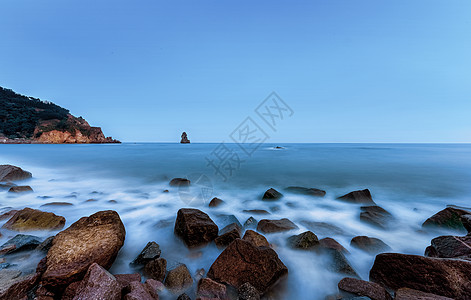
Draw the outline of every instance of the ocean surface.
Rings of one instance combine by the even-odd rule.
[[[295,251],[287,247],[286,237],[311,229],[320,238],[333,237],[351,252],[346,257],[362,278],[366,280],[375,257],[350,246],[350,241],[354,236],[363,235],[380,238],[390,246],[393,252],[423,255],[425,249],[438,233],[421,230],[421,224],[430,216],[449,205],[471,206],[471,144],[263,144],[253,152],[247,153],[236,144],[125,143],[94,145],[0,145],[0,164],[16,165],[33,173],[33,179],[24,182],[34,188],[34,193],[14,196],[0,190],[0,212],[13,208],[31,207],[53,212],[67,218],[66,227],[79,219],[101,210],[113,209],[118,212],[126,227],[126,242],[110,272],[115,274],[133,272],[129,263],[149,241],[156,241],[162,249],[162,256],[168,260],[170,268],[178,263],[185,263],[193,274],[202,267],[207,271],[220,252],[214,245],[191,251],[174,235],[173,229],[177,211],[183,207],[195,207],[209,214],[221,229],[230,222],[233,214],[242,225],[251,215],[242,211],[249,209],[265,209],[272,213],[268,216],[253,215],[258,220],[265,218],[288,218],[298,225],[299,229],[284,233],[266,234],[267,238],[289,270],[289,276],[269,295],[273,299],[321,299],[337,291],[337,282],[345,276],[328,271],[326,258],[314,252]],[[359,221],[360,205],[345,203],[334,199],[351,191],[369,188],[376,203],[392,213],[396,220],[388,230],[377,229]],[[284,192],[287,186],[319,187],[328,193],[323,199]],[[32,271],[40,258],[32,254],[28,257],[18,256],[17,268]],[[187,177],[192,183],[189,190],[170,187],[168,183],[173,177]],[[261,200],[263,193],[272,187],[283,193],[284,197],[278,201],[266,202]],[[209,208],[208,203],[215,196],[227,203],[217,208]],[[74,206],[40,207],[49,202],[69,202]],[[2,230],[1,244],[16,233]],[[309,222],[323,222],[333,226],[326,225],[310,229]],[[32,232],[45,239],[56,232]],[[161,299],[175,299],[175,295],[163,294]]]

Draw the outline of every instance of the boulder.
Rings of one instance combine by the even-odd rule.
[[[266,233],[271,233],[287,231],[299,228],[296,225],[288,219],[286,218],[282,218],[284,219],[276,220],[263,219],[258,223],[257,228],[257,230]]]
[[[219,234],[219,235],[214,241],[217,247],[221,248],[227,246],[236,239],[241,238],[241,229],[236,223],[232,223],[223,228]]]
[[[336,198],[339,200],[352,203],[359,203],[364,204],[375,205],[375,203],[372,198],[370,191],[367,189],[363,189],[365,190],[360,190],[351,192],[343,196]]]
[[[77,288],[76,293],[73,299],[74,300],[98,299],[103,300],[121,300],[121,288],[120,284],[116,281],[115,277],[103,268],[96,263],[93,263],[88,269],[86,274],[83,279],[81,283]]]
[[[313,249],[319,245],[319,241],[317,236],[312,232],[311,231],[307,231],[298,235],[294,235],[288,238],[288,245],[292,248],[297,249],[301,249],[306,250]]]
[[[205,245],[215,239],[218,235],[218,227],[211,219],[208,215],[197,209],[183,208],[178,211],[174,230],[175,234],[179,236],[188,247],[191,248]]]
[[[393,290],[406,287],[424,292],[457,299],[458,300],[471,298],[471,272],[469,272],[471,266],[471,262],[463,260],[431,258],[419,256],[394,253],[384,253],[376,256],[375,262],[370,272],[370,280],[380,284]]]
[[[193,284],[193,280],[190,273],[188,269],[185,264],[181,264],[173,269],[169,270],[164,283],[166,287],[174,293],[180,292],[185,290],[189,288]]]
[[[151,293],[148,289],[146,285],[140,282],[134,281],[129,284],[125,289],[127,292],[123,299],[126,300],[158,300],[159,298],[157,293]]]
[[[65,218],[61,216],[58,216],[53,213],[48,212],[44,212],[39,210],[29,208],[25,208],[17,212],[1,227],[6,229],[18,231],[24,231],[47,230],[59,230],[63,228],[65,224]]]
[[[437,228],[452,229],[456,230],[465,231],[465,229],[461,220],[461,216],[466,215],[471,213],[465,210],[452,207],[447,207],[426,220],[422,225],[422,227]]]
[[[241,300],[260,300],[260,295],[256,288],[249,283],[248,282],[243,284],[238,288],[238,299]]]
[[[244,235],[243,238],[243,240],[250,242],[257,247],[270,247],[270,246],[266,238],[262,235],[252,230],[247,230]]]
[[[163,281],[165,277],[167,265],[167,261],[163,258],[157,258],[147,263],[144,268],[144,274],[148,277],[154,279],[154,280]]]
[[[457,237],[459,236],[441,236],[436,238],[432,239],[431,246],[427,247],[425,254],[427,256],[433,257],[448,258],[459,258],[471,260],[471,236]]]
[[[209,269],[207,276],[212,279],[220,283],[230,285],[237,288],[247,282],[254,286],[259,291],[264,293],[281,278],[288,273],[288,269],[278,257],[277,253],[273,249],[264,247],[260,248],[251,243],[241,239],[237,239],[232,243],[222,252]]]
[[[32,173],[25,171],[19,167],[14,166],[10,165],[0,165],[0,182],[4,182],[21,180],[28,179],[32,177]]]
[[[47,253],[52,246],[52,242],[53,242],[55,236],[51,236],[47,238],[36,247],[36,250],[40,251],[45,252]]]
[[[419,291],[407,288],[401,288],[396,291],[394,300],[454,300],[451,298],[445,297]]]
[[[328,249],[335,250],[339,251],[343,253],[349,253],[343,246],[334,239],[329,237],[327,237],[320,240],[319,241],[319,245],[321,249]]]
[[[190,180],[189,180],[185,178],[174,178],[170,181],[169,185],[171,186],[180,187],[186,187],[190,185]]]
[[[146,285],[146,287],[151,294],[152,295],[158,294],[158,293],[162,292],[165,288],[162,282],[152,279],[147,279],[144,284]]]
[[[18,193],[33,192],[33,189],[29,186],[14,186],[10,188],[8,192],[13,193]]]
[[[217,207],[225,203],[224,201],[216,197],[214,197],[210,202],[208,206],[211,207]]]
[[[197,297],[207,298],[220,299],[226,299],[226,286],[222,284],[218,283],[214,281],[209,278],[203,278],[199,280],[197,287]]]
[[[359,276],[348,260],[343,252],[335,249],[321,248],[321,252],[325,254],[328,258],[327,263],[327,267],[330,271],[334,272],[357,278],[361,278]]]
[[[161,253],[161,251],[160,247],[156,242],[152,241],[153,242],[148,242],[147,244],[141,252],[131,263],[133,265],[145,265],[149,262],[155,259],[160,257]]]
[[[114,276],[117,282],[120,284],[121,288],[125,288],[127,286],[132,282],[141,282],[141,275],[138,273],[135,273],[131,274],[115,274]]]
[[[0,272],[0,299],[26,299],[31,290],[36,286],[39,276],[40,275],[35,273],[29,275],[21,276],[21,271],[14,270],[8,269],[2,269]]]
[[[252,217],[249,217],[244,223],[243,227],[246,228],[255,228],[257,227],[257,223],[258,223],[256,219]]]
[[[365,281],[359,279],[353,278],[347,278],[342,279],[338,284],[339,291],[342,291],[359,296],[364,296],[368,297],[373,300],[392,300],[391,295],[387,292],[385,288],[380,285],[376,283]]]
[[[370,254],[376,254],[387,251],[391,250],[391,248],[381,240],[377,238],[375,238],[364,236],[356,236],[358,237],[354,237],[351,241],[351,246],[362,250]]]
[[[3,220],[11,218],[18,210],[11,210],[9,211],[8,211],[0,215],[0,221]]]
[[[389,226],[388,225],[393,219],[392,215],[387,211],[381,207],[379,206],[374,205],[372,206],[362,206],[361,208],[362,212],[360,214],[360,220],[375,226],[379,228],[385,229]]]
[[[47,255],[47,267],[42,277],[42,284],[46,286],[57,287],[64,287],[72,282],[80,280],[92,264],[96,263],[106,269],[110,268],[124,242],[125,236],[125,228],[118,214],[114,211],[109,210],[98,212],[88,217],[83,217],[73,224],[68,228],[56,235],[53,241],[53,244]]]
[[[314,188],[310,188],[294,186],[289,187],[285,188],[286,191],[293,193],[311,196],[318,197],[324,197],[326,194],[327,193],[323,190],[318,189]]]
[[[224,227],[230,224],[235,223],[241,228],[243,227],[235,215],[222,214],[218,214],[216,217],[216,220],[220,227]]]
[[[9,254],[15,252],[26,250],[32,250],[39,246],[41,243],[38,237],[30,235],[18,234],[3,244],[0,248],[0,255]]]
[[[269,188],[264,194],[262,198],[262,200],[269,201],[277,200],[283,197],[283,194],[282,194],[276,190],[272,188]]]
[[[462,215],[460,219],[464,227],[467,231],[469,235],[471,232],[471,214],[465,214],[467,215]]]

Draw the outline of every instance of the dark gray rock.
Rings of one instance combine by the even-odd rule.
[[[144,268],[144,274],[148,277],[162,282],[164,280],[166,272],[167,265],[167,261],[163,258],[157,258],[147,263]]]
[[[219,235],[214,241],[217,247],[221,248],[227,246],[236,239],[241,238],[241,229],[236,223],[232,223],[223,228],[220,232]]]
[[[36,248],[37,246],[41,244],[40,238],[30,235],[18,234],[9,240],[1,246],[0,250],[0,254],[9,254],[15,252],[27,250],[32,250]]]
[[[466,236],[462,237],[456,236],[442,236],[432,239],[431,244],[425,251],[425,255],[430,257],[449,258],[459,258],[464,259],[471,260],[471,236]]]
[[[153,242],[148,242],[147,244],[141,252],[131,263],[133,265],[145,265],[149,262],[155,259],[160,257],[161,253],[161,251],[160,247],[156,242],[152,241]]]
[[[257,230],[266,233],[271,233],[287,231],[299,228],[296,225],[288,219],[286,218],[282,218],[284,219],[277,220],[273,220],[263,219],[259,222],[257,226]]]
[[[208,206],[211,207],[217,207],[224,204],[225,202],[222,200],[216,197],[214,198],[210,201],[210,202]]]
[[[289,187],[285,188],[286,191],[293,193],[311,196],[318,197],[324,197],[326,194],[327,193],[323,190],[318,189],[314,188],[310,188],[294,186]]]
[[[352,203],[359,203],[366,204],[375,205],[375,203],[372,198],[370,191],[367,189],[364,190],[354,191],[347,194],[336,199]]]
[[[190,185],[190,180],[189,180],[185,178],[174,178],[170,181],[169,185],[171,186],[180,187],[186,187]]]
[[[291,248],[298,249],[308,250],[313,249],[319,245],[319,241],[317,236],[312,232],[311,231],[307,231],[298,235],[294,235],[288,238],[288,244]]]
[[[351,246],[362,250],[366,252],[374,255],[383,252],[391,250],[391,247],[390,247],[381,240],[380,239],[364,236],[356,236],[358,237],[354,237],[351,241]]]
[[[276,190],[272,188],[269,188],[264,194],[262,198],[262,200],[268,201],[272,201],[277,200],[283,197],[283,194],[282,194]]]
[[[14,166],[10,165],[0,165],[0,182],[4,182],[21,180],[28,179],[32,177],[32,173],[25,171],[19,167]]]
[[[355,278],[343,278],[338,284],[339,290],[358,296],[364,296],[368,297],[373,300],[392,300],[391,295],[387,292],[385,288],[380,285],[376,283],[365,281]]]
[[[249,283],[248,282],[243,284],[238,288],[238,294],[239,300],[260,300],[260,294],[256,288]]]
[[[422,225],[422,227],[427,228],[437,228],[452,229],[461,231],[465,232],[466,230],[461,219],[461,216],[466,215],[471,213],[465,210],[451,207],[447,207],[426,220]]]
[[[393,216],[387,211],[379,206],[362,206],[361,208],[362,212],[360,214],[360,220],[380,228],[384,229],[388,228],[389,223],[393,220]]]

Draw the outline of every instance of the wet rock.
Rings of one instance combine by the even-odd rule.
[[[174,293],[186,290],[193,284],[193,280],[189,271],[186,266],[186,265],[182,264],[169,271],[166,277],[164,282],[165,286],[169,289]]]
[[[291,248],[307,250],[312,249],[319,245],[319,241],[317,236],[312,232],[311,231],[307,231],[298,235],[294,235],[288,238],[288,243]]]
[[[238,294],[239,300],[260,300],[260,295],[256,288],[249,283],[248,282],[243,284],[238,288]]]
[[[77,289],[75,297],[72,299],[77,300],[93,299],[108,300],[121,300],[121,288],[120,284],[116,281],[115,277],[103,268],[94,262],[88,269],[86,274],[83,279],[80,285]]]
[[[320,235],[344,235],[346,234],[344,230],[334,225],[324,222],[319,222],[304,220],[303,220],[299,223],[304,226],[310,230]]]
[[[5,269],[0,270],[0,299],[27,299],[27,296],[37,283],[40,274],[32,274],[24,276],[21,276],[21,271]]]
[[[178,187],[186,187],[190,185],[190,180],[189,180],[185,178],[174,178],[170,181],[169,185],[171,186]]]
[[[216,216],[217,223],[221,226],[219,227],[224,227],[230,224],[235,223],[241,228],[243,227],[241,223],[239,221],[234,215],[220,214]]]
[[[401,288],[396,291],[394,300],[453,300],[452,298],[436,295],[419,291],[407,288]]]
[[[299,228],[296,225],[288,219],[286,218],[282,218],[284,219],[276,220],[263,219],[258,223],[257,228],[257,230],[266,233],[270,233],[287,231]]]
[[[260,292],[264,293],[282,277],[288,273],[288,269],[278,257],[276,253],[273,249],[264,247],[260,248],[251,243],[241,239],[237,239],[232,243],[222,252],[209,269],[207,276],[217,282],[230,285],[236,288],[247,282],[254,286]]]
[[[163,281],[165,277],[167,265],[167,261],[165,259],[161,258],[157,258],[147,263],[144,268],[144,274],[148,277],[154,279],[154,280]]]
[[[319,241],[319,245],[321,249],[330,249],[339,251],[343,253],[349,253],[343,246],[334,239],[329,237],[327,237],[320,240]]]
[[[184,294],[179,295],[177,299],[178,300],[191,300],[191,299],[187,294],[183,293]]]
[[[352,203],[359,203],[366,204],[375,205],[375,203],[372,198],[370,191],[367,189],[363,189],[365,190],[360,190],[351,192],[343,196],[336,198],[339,200]]]
[[[249,210],[243,210],[243,212],[259,215],[267,215],[271,213],[265,210],[259,209],[251,209]]]
[[[221,247],[225,247],[227,246],[236,239],[241,238],[241,229],[236,223],[232,223],[222,229],[218,236],[214,241],[216,245],[217,246],[221,248]]]
[[[152,241],[153,242],[148,242],[147,244],[141,252],[131,263],[133,265],[145,265],[149,262],[155,259],[160,257],[161,253],[161,251],[160,247],[156,242]]]
[[[252,230],[247,230],[244,235],[242,239],[251,243],[257,247],[270,247],[270,246],[266,238],[262,235]]]
[[[8,192],[13,193],[22,193],[33,192],[33,189],[29,186],[14,186],[10,188]]]
[[[425,255],[430,257],[451,258],[458,258],[471,260],[471,236],[457,237],[459,236],[442,236],[432,239],[431,244],[426,250]]]
[[[467,215],[462,215],[460,219],[464,227],[467,231],[469,235],[471,232],[471,214],[465,214]]]
[[[49,202],[51,203],[47,203],[40,206],[43,207],[49,207],[53,206],[51,207],[64,206],[73,206],[74,204],[67,202]]]
[[[39,210],[29,208],[25,208],[17,212],[1,227],[6,229],[18,231],[48,230],[59,230],[63,228],[65,224],[65,218],[61,216],[58,216],[53,213],[48,212],[44,212]]]
[[[209,207],[217,207],[225,203],[224,201],[216,197],[212,199],[209,204]]]
[[[32,174],[18,167],[10,165],[0,165],[0,182],[4,182],[22,180],[32,178]]]
[[[51,237],[46,238],[41,244],[37,246],[36,250],[46,252],[48,252],[51,247],[52,247],[52,243],[54,239],[55,236],[51,236]]]
[[[255,228],[257,227],[257,223],[258,223],[256,219],[252,217],[249,217],[244,223],[244,228]]]
[[[405,287],[425,292],[457,299],[471,299],[471,272],[469,272],[471,266],[471,262],[463,260],[431,258],[413,255],[409,255],[394,253],[384,253],[376,256],[375,262],[370,272],[370,280],[394,290]]]
[[[75,296],[79,287],[80,287],[82,282],[81,281],[77,281],[68,285],[62,294],[62,296],[61,300],[73,300],[73,299]]]
[[[343,278],[338,284],[339,290],[352,294],[359,296],[366,296],[373,300],[392,300],[391,295],[380,285],[372,282],[364,281],[359,279],[353,278]]]
[[[284,190],[288,191],[292,193],[300,194],[317,197],[324,197],[326,194],[326,192],[322,190],[314,188],[299,187],[295,186],[290,186],[292,187],[288,187]]]
[[[147,279],[144,284],[145,284],[147,288],[150,292],[153,295],[157,294],[163,291],[165,288],[162,282],[152,279]]]
[[[208,215],[197,209],[183,208],[178,211],[174,230],[176,235],[180,237],[189,248],[205,245],[215,239],[218,235],[218,227],[211,219]]]
[[[107,269],[110,268],[124,242],[125,236],[125,228],[118,214],[114,211],[109,210],[98,212],[88,217],[83,217],[73,224],[68,228],[56,235],[54,239],[53,244],[47,255],[47,268],[42,277],[42,284],[46,286],[57,287],[64,287],[72,282],[80,280],[94,262]]]
[[[360,278],[357,273],[351,265],[346,257],[343,252],[333,249],[328,249],[324,248],[323,247],[322,252],[326,254],[329,260],[328,261],[328,268],[330,271],[338,273],[357,278]]]
[[[217,299],[226,299],[226,286],[222,284],[218,283],[214,281],[209,278],[203,278],[198,282],[197,291],[197,297],[203,297]]]
[[[3,220],[11,218],[18,210],[11,210],[9,211],[8,211],[0,215],[0,220]]]
[[[38,237],[30,235],[18,234],[3,244],[0,249],[0,255],[13,253],[16,252],[27,250],[32,250],[39,246],[41,243]]]
[[[351,246],[362,250],[370,254],[376,254],[387,251],[391,250],[391,248],[381,240],[380,239],[364,236],[356,236],[358,237],[354,237],[351,241]]]
[[[422,227],[432,227],[450,229],[465,231],[465,229],[461,220],[461,216],[471,213],[467,211],[462,209],[460,209],[451,207],[447,207],[426,220],[422,225]]]
[[[282,194],[276,190],[272,188],[269,188],[264,194],[262,198],[262,200],[269,201],[277,200],[283,197],[283,194]]]
[[[131,274],[118,274],[114,275],[114,276],[116,280],[122,288],[126,287],[127,286],[132,282],[141,282],[141,275],[138,273],[135,273]]]
[[[130,291],[122,298],[125,300],[158,300],[159,298],[157,293],[153,293],[153,294],[148,290],[146,285],[136,281],[133,282],[132,282],[126,287],[126,291]]]
[[[0,183],[0,190],[8,190],[12,187],[17,185],[16,184],[9,182],[5,182],[7,183]]]
[[[360,214],[360,220],[380,228],[385,229],[388,227],[389,221],[390,223],[393,219],[392,215],[387,211],[381,207],[379,206],[373,205],[375,206],[362,206],[361,208],[362,212]]]

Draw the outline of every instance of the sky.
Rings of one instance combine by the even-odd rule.
[[[127,142],[178,142],[182,131],[186,131],[191,142],[230,142],[232,134],[248,116],[268,135],[271,142],[471,142],[471,0],[397,0],[391,1],[365,0],[259,1],[247,0],[225,1],[87,0],[0,0],[0,85],[20,93],[56,103],[68,109],[76,116],[82,116],[95,126],[101,126],[105,134]],[[273,130],[254,110],[274,91],[293,112],[279,120]]]

